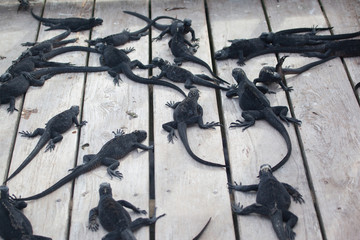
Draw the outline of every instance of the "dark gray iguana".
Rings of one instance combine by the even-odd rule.
[[[127,11],[123,11],[123,12],[137,17],[147,22],[147,23],[151,23],[152,21],[157,20],[163,18],[168,18],[173,20],[173,22],[172,23],[168,25],[156,23],[156,22],[152,25],[156,28],[162,31],[160,35],[157,37],[153,38],[153,40],[161,40],[162,38],[165,34],[169,34],[172,36],[176,34],[178,24],[183,24],[184,28],[183,34],[186,34],[190,32],[192,37],[190,41],[196,41],[200,40],[195,37],[195,32],[192,28],[191,26],[192,22],[191,19],[185,18],[183,21],[178,19],[166,16],[159,16],[153,20],[141,14],[135,12]]]
[[[100,64],[107,67],[111,68],[108,72],[114,79],[114,84],[119,84],[120,77],[119,74],[122,73],[126,75],[129,79],[139,83],[146,84],[160,85],[164,86],[169,87],[179,92],[186,97],[186,94],[177,86],[169,82],[152,79],[143,78],[134,74],[132,71],[133,68],[138,67],[141,69],[145,69],[152,68],[152,65],[146,65],[142,64],[139,60],[135,60],[131,61],[127,54],[135,50],[134,48],[126,49],[118,49],[113,46],[109,45],[105,45],[101,43],[96,44],[96,48],[101,55],[100,60]]]
[[[87,72],[93,72],[106,71],[110,69],[106,67],[83,67],[67,66],[65,67],[59,67],[49,68],[38,70],[31,72],[23,72],[19,75],[12,79],[0,85],[0,104],[4,104],[9,103],[9,108],[8,106],[7,111],[11,113],[15,110],[18,111],[15,107],[15,99],[20,96],[26,93],[30,86],[42,86],[46,80],[57,74],[64,73]]]
[[[195,46],[191,45],[189,47],[184,40],[184,27],[182,24],[178,24],[177,30],[176,33],[169,42],[168,44],[170,48],[172,53],[175,57],[174,61],[176,65],[181,65],[183,61],[189,61],[200,65],[206,68],[211,74],[213,76],[220,81],[228,84],[228,82],[227,82],[216,75],[212,70],[208,64],[199,58],[196,57],[192,55],[194,51]]]
[[[69,130],[74,123],[76,127],[80,128],[86,124],[86,121],[78,122],[77,117],[80,111],[78,106],[72,106],[71,108],[58,114],[53,117],[45,124],[45,128],[38,128],[33,132],[23,131],[19,132],[22,137],[33,138],[39,135],[41,136],[37,144],[33,150],[29,155],[17,169],[7,178],[5,183],[14,177],[31,162],[44,146],[48,143],[45,152],[49,150],[51,151],[55,148],[55,144],[63,139],[62,134]]]
[[[189,89],[194,87],[193,84],[196,84],[217,89],[225,90],[229,90],[229,88],[226,88],[215,84],[210,81],[213,81],[219,83],[221,82],[217,79],[214,79],[204,74],[199,74],[195,75],[193,74],[189,71],[183,68],[171,64],[167,61],[166,61],[161,58],[157,57],[152,60],[151,64],[157,67],[161,70],[161,73],[157,76],[153,78],[158,79],[162,79],[160,78],[165,77],[172,81],[177,82],[181,82],[185,83],[185,88]]]
[[[130,209],[139,214],[146,214],[146,210],[141,210],[129,202],[124,200],[120,200],[116,201],[112,195],[112,189],[109,183],[103,183],[100,185],[99,192],[100,197],[99,201],[98,206],[90,210],[89,215],[89,223],[88,228],[93,231],[97,231],[99,229],[99,225],[96,220],[98,217],[102,227],[109,233],[102,238],[104,240],[113,240],[117,239],[126,240],[134,240],[136,239],[133,232],[141,228],[141,227],[148,226],[155,223],[161,217],[165,216],[165,213],[157,217],[155,212],[154,216],[150,218],[138,218],[132,221],[130,215],[125,209],[125,207]]]
[[[186,150],[193,159],[200,163],[204,164],[208,166],[221,167],[225,167],[225,165],[209,162],[202,159],[195,155],[190,148],[186,132],[187,126],[194,124],[198,124],[200,128],[205,129],[213,128],[221,125],[217,122],[211,122],[203,123],[203,111],[202,107],[198,104],[199,92],[198,88],[191,88],[189,92],[187,97],[181,102],[173,103],[175,102],[167,102],[165,106],[171,107],[174,111],[173,115],[174,121],[169,122],[162,125],[163,129],[170,133],[167,136],[169,142],[173,142],[173,138],[176,137],[175,133],[175,129],[178,129],[179,136],[184,145]]]
[[[27,217],[20,211],[28,205],[22,201],[14,201],[12,197],[9,194],[9,187],[2,185],[0,188],[0,237],[6,240],[14,240],[12,239],[21,240],[51,240],[51,238],[41,236],[33,235],[32,225]]]
[[[80,31],[89,30],[96,26],[101,25],[103,21],[101,18],[91,18],[87,19],[83,18],[74,18],[76,17],[70,18],[45,18],[35,15],[31,9],[31,13],[33,17],[39,21],[44,25],[50,27],[44,31],[59,29],[69,28],[72,32],[76,32]]]
[[[248,79],[244,71],[240,68],[236,68],[231,72],[238,85],[230,89],[225,95],[230,98],[237,96],[239,97],[239,104],[241,109],[243,110],[242,115],[244,121],[237,120],[237,122],[231,123],[230,127],[244,127],[243,130],[244,130],[254,125],[256,120],[264,119],[275,129],[279,132],[286,142],[288,152],[279,163],[272,168],[272,171],[275,171],[286,163],[291,154],[292,148],[291,141],[288,133],[284,126],[280,121],[278,117],[287,123],[291,122],[299,125],[302,122],[294,118],[287,117],[288,108],[284,106],[271,107],[269,101],[264,94],[268,88],[257,86]]]
[[[273,175],[271,165],[265,164],[260,167],[259,175],[260,183],[252,185],[234,185],[229,183],[228,186],[230,190],[243,191],[241,192],[257,191],[256,199],[256,203],[253,204],[244,208],[240,203],[232,205],[233,212],[239,215],[248,215],[252,213],[256,213],[270,218],[274,229],[279,240],[291,240],[295,239],[295,233],[292,229],[296,224],[298,219],[297,216],[292,213],[288,210],[290,206],[292,197],[294,201],[301,204],[305,202],[302,197],[302,196],[298,191],[288,184],[279,182]],[[285,227],[283,226],[285,221]]]
[[[147,139],[147,134],[145,131],[137,130],[125,135],[123,131],[118,130],[115,134],[115,137],[107,142],[100,150],[97,154],[84,155],[83,159],[84,163],[70,170],[73,171],[61,179],[53,185],[47,189],[40,193],[30,197],[17,199],[25,201],[38,199],[43,197],[53,192],[58,189],[62,186],[80,176],[102,165],[107,166],[107,172],[111,178],[114,177],[122,179],[122,174],[116,170],[120,164],[118,160],[122,158],[132,151],[139,148],[145,150],[152,150],[154,146],[146,146],[140,143]]]

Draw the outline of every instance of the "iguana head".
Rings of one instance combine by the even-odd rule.
[[[100,184],[99,193],[100,196],[108,195],[112,196],[112,190],[110,184],[106,182]]]
[[[200,91],[195,87],[190,89],[188,94],[188,98],[192,99],[196,101],[199,99],[200,95]]]
[[[0,187],[0,193],[1,191],[0,195],[0,199],[8,199],[9,195],[9,188],[7,186],[3,185],[1,186]]]
[[[155,57],[154,59],[153,57],[151,64],[155,65],[155,66],[159,67],[165,64],[165,60],[159,57]]]
[[[80,107],[75,105],[73,106],[69,109],[75,113],[75,115],[78,115],[80,111],[79,108]]]
[[[259,74],[259,79],[268,79],[269,82],[273,82],[278,83],[282,81],[282,79],[281,75],[277,72],[276,71],[274,67],[271,67],[267,66],[262,68]]]
[[[217,60],[222,60],[227,59],[229,58],[230,48],[228,47],[224,47],[224,48],[215,52],[214,58]]]
[[[189,27],[191,26],[192,22],[192,20],[187,18],[185,18],[183,22],[184,26]]]
[[[5,73],[0,76],[0,80],[1,82],[5,82],[8,81],[12,79],[12,75],[9,73],[7,72]]]
[[[103,21],[101,18],[90,18],[90,23],[93,27],[94,26],[102,25]]]
[[[272,174],[272,169],[270,165],[268,164],[264,164],[260,166],[259,177],[263,176],[264,175]]]
[[[99,53],[103,53],[105,48],[105,44],[101,43],[97,43],[95,46],[95,48]]]
[[[259,38],[264,41],[268,43],[272,42],[274,38],[275,34],[271,32],[263,32],[260,36]]]
[[[147,132],[143,130],[136,130],[132,132],[136,137],[137,138],[137,142],[141,142],[145,140],[147,137]]]
[[[243,80],[247,78],[246,74],[243,69],[239,68],[235,68],[234,70],[233,68],[232,75],[234,79],[235,79],[238,84],[243,81]]]

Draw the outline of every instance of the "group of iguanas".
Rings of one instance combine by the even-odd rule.
[[[241,215],[256,213],[270,217],[279,240],[294,239],[296,234],[292,230],[298,218],[288,210],[291,196],[298,203],[304,202],[301,194],[288,184],[279,182],[272,174],[287,162],[291,154],[292,147],[290,138],[281,120],[287,123],[302,124],[299,120],[287,116],[288,108],[284,106],[271,106],[265,94],[271,92],[264,86],[257,86],[256,83],[278,83],[286,91],[293,90],[282,83],[285,74],[298,74],[335,57],[360,56],[360,40],[340,40],[359,36],[360,32],[350,34],[317,36],[315,32],[331,28],[306,28],[290,29],[272,33],[263,33],[259,38],[230,40],[231,46],[223,48],[215,53],[215,59],[220,60],[230,58],[238,59],[238,64],[242,65],[247,60],[263,54],[284,52],[304,54],[309,57],[319,57],[324,59],[297,69],[281,68],[286,56],[281,58],[276,67],[264,67],[252,83],[241,68],[233,68],[232,75],[237,84],[229,86],[220,86],[229,83],[217,76],[207,63],[193,55],[199,47],[185,38],[186,33],[191,33],[191,41],[197,41],[190,19],[179,20],[168,16],[159,16],[152,20],[136,12],[123,11],[126,13],[140,18],[148,23],[145,27],[135,32],[125,31],[105,37],[87,41],[91,47],[72,46],[60,47],[78,39],[63,40],[73,32],[87,30],[102,24],[102,19],[69,18],[65,19],[42,18],[31,11],[31,15],[50,28],[46,30],[61,29],[66,31],[57,36],[39,43],[25,43],[30,47],[19,56],[0,78],[2,83],[0,87],[0,104],[9,103],[8,112],[15,111],[15,98],[24,94],[30,86],[42,86],[46,80],[57,74],[75,72],[88,72],[107,71],[114,79],[114,83],[118,84],[121,72],[137,83],[163,85],[178,91],[186,98],[180,102],[167,102],[166,106],[174,108],[173,121],[163,124],[163,129],[168,132],[168,141],[173,142],[176,128],[186,150],[193,159],[208,166],[225,168],[226,165],[209,162],[195,155],[189,146],[186,130],[189,125],[198,124],[201,129],[220,127],[220,122],[203,122],[203,108],[198,104],[199,92],[195,84],[226,91],[226,96],[230,98],[237,96],[243,119],[232,123],[229,127],[240,127],[244,130],[254,125],[256,120],[264,119],[282,135],[287,145],[287,153],[279,163],[272,167],[266,163],[261,166],[259,173],[260,183],[246,186],[228,183],[228,189],[240,191],[257,191],[256,203],[244,208],[238,204],[231,206],[235,213]],[[114,138],[108,141],[97,154],[84,155],[82,164],[72,169],[70,173],[41,193],[26,198],[17,198],[9,195],[9,189],[4,185],[0,187],[0,224],[0,236],[6,239],[50,239],[33,235],[31,224],[20,210],[27,206],[24,201],[39,199],[55,191],[65,184],[101,165],[106,166],[109,177],[124,178],[118,170],[119,160],[135,149],[152,150],[154,146],[148,146],[141,144],[147,137],[147,132],[139,130],[126,134],[121,130],[114,132]],[[99,218],[101,224],[109,233],[102,239],[135,239],[133,232],[143,226],[147,226],[154,223],[166,214],[149,218],[139,218],[133,221],[123,207],[132,209],[136,213],[146,213],[125,200],[115,201],[112,196],[112,190],[109,183],[102,183],[99,190],[100,198],[98,206],[89,212],[89,229],[96,231],[99,226],[95,218]],[[45,128],[38,128],[33,132],[24,131],[18,132],[24,137],[33,138],[40,135],[38,143],[21,165],[6,179],[5,183],[15,177],[45,146],[45,151],[54,149],[56,143],[62,140],[62,134],[73,126],[80,127],[86,125],[86,121],[78,122],[79,106],[73,107],[56,115],[47,122]],[[127,55],[134,48],[122,49],[115,48],[130,41],[137,40],[146,35],[152,25],[163,32],[153,40],[161,40],[165,34],[172,35],[168,45],[175,58],[173,64],[159,57],[155,57],[150,64],[146,65],[137,60],[131,60]],[[47,60],[63,53],[73,51],[85,51],[99,54],[101,67],[75,67],[68,63],[51,62]],[[203,66],[209,70],[213,78],[203,74],[196,75],[180,66],[183,61],[190,61]],[[136,67],[143,69],[158,67],[161,71],[159,75],[148,78],[139,77],[131,71]],[[188,94],[174,84],[161,80],[165,77],[173,82],[185,82],[185,88],[189,90]],[[156,22],[160,19],[171,19],[172,23],[167,26]],[[198,239],[207,226],[209,221],[199,234],[193,239]]]

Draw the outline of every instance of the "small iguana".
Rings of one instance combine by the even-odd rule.
[[[76,127],[80,128],[86,124],[86,121],[78,122],[77,117],[80,111],[78,106],[72,106],[71,108],[58,114],[53,117],[45,124],[45,128],[38,128],[33,132],[23,131],[19,132],[22,137],[33,138],[39,135],[41,136],[37,144],[30,154],[16,170],[6,179],[5,183],[14,177],[31,162],[44,146],[48,143],[46,147],[45,152],[49,150],[53,150],[56,143],[61,141],[63,138],[62,134],[69,130],[74,123]]]
[[[18,0],[19,4],[17,11],[17,12],[22,11],[27,11],[29,9],[30,5],[30,4],[29,0]]]
[[[217,50],[214,56],[216,60],[233,59],[238,59],[237,63],[240,65],[244,65],[246,61],[254,57],[266,54],[273,53],[296,53],[319,52],[334,51],[339,50],[339,51],[343,50],[343,53],[337,53],[337,56],[342,55],[355,55],[346,49],[355,48],[358,43],[352,41],[360,41],[358,40],[328,41],[324,43],[315,45],[299,45],[296,41],[290,40],[284,40],[289,44],[285,45],[270,45],[259,37],[257,38],[228,40],[232,43],[229,47],[225,47],[221,50]],[[340,35],[333,35],[328,37],[345,36],[356,36],[360,35],[360,31],[355,33]],[[344,41],[349,41],[348,44],[352,44],[348,48],[345,44],[339,43]],[[282,37],[289,36],[293,37],[295,36],[290,34],[288,35],[279,35]],[[321,37],[320,35],[315,37]],[[335,53],[332,55],[336,55]]]
[[[96,26],[101,25],[103,21],[101,18],[91,18],[87,19],[83,18],[74,18],[76,17],[70,18],[45,18],[35,15],[31,9],[31,13],[33,17],[39,21],[44,25],[50,27],[44,31],[59,29],[69,28],[72,32],[76,32],[80,31],[89,30]]]
[[[203,111],[202,107],[198,104],[199,92],[198,88],[191,88],[189,92],[187,97],[181,102],[167,102],[165,106],[171,107],[174,111],[173,115],[174,121],[169,122],[162,125],[163,129],[170,133],[167,136],[169,142],[173,142],[173,138],[176,137],[175,133],[175,129],[178,129],[178,131],[180,138],[183,143],[186,150],[192,158],[198,162],[208,166],[221,167],[225,167],[225,165],[209,162],[200,158],[193,153],[189,145],[186,129],[187,129],[187,126],[194,124],[198,124],[200,128],[204,129],[215,128],[215,126],[220,126],[220,123],[216,122],[211,122],[203,123]]]
[[[284,61],[287,56],[282,56],[284,57],[281,57],[276,66],[277,67],[267,66],[263,67],[259,73],[259,77],[253,80],[253,84],[262,83],[268,85],[274,83],[279,84],[284,91],[289,92],[293,90],[293,88],[292,87],[288,87],[283,83],[284,77],[285,75],[292,74],[300,74],[310,69],[311,68],[321,64],[337,57],[334,56],[324,59],[319,60],[305,65],[299,68],[283,68],[282,66]]]
[[[31,46],[31,47],[24,51],[21,55],[17,61],[22,59],[28,56],[35,56],[39,55],[41,60],[43,58],[44,53],[50,52],[53,49],[69,43],[73,43],[77,41],[79,39],[77,38],[66,40],[62,40],[69,36],[71,32],[69,28],[67,28],[65,32],[54,37],[50,39],[45,40],[41,42],[30,42],[22,43],[22,46]]]
[[[0,86],[0,104],[4,104],[9,103],[9,108],[6,110],[11,113],[15,110],[18,111],[15,107],[15,99],[20,96],[26,93],[30,86],[42,86],[46,80],[52,77],[57,74],[64,73],[87,72],[93,72],[106,71],[110,69],[106,67],[82,67],[68,66],[66,67],[59,67],[49,68],[38,70],[31,72],[23,72],[19,75],[1,85]]]
[[[160,79],[163,77],[165,77],[172,81],[177,82],[181,82],[185,83],[185,88],[188,89],[195,87],[193,84],[196,84],[217,89],[225,90],[229,90],[229,88],[226,88],[215,84],[210,81],[213,81],[219,83],[220,83],[218,79],[214,79],[204,74],[199,74],[195,75],[193,74],[189,71],[183,68],[181,68],[175,65],[171,65],[168,61],[163,60],[162,58],[157,57],[152,60],[151,64],[157,67],[161,70],[161,72],[157,77],[156,75],[155,79]]]
[[[176,30],[179,23],[183,25],[184,29],[183,34],[186,34],[190,32],[192,37],[190,41],[196,41],[200,40],[195,37],[195,32],[192,28],[191,26],[192,22],[191,19],[186,18],[182,21],[178,19],[166,16],[158,16],[155,20],[163,18],[168,18],[173,20],[173,22],[169,25],[160,24],[155,22],[153,25],[156,28],[162,31],[160,35],[159,36],[154,38],[153,40],[161,40],[162,38],[165,34],[169,34],[172,36],[176,35],[177,30]],[[135,12],[127,11],[123,11],[123,12],[137,17],[147,22],[147,23],[151,23],[151,19],[141,14]]]
[[[169,17],[163,16],[165,17],[159,17],[152,20],[143,28],[137,31],[133,32],[131,32],[127,29],[126,29],[119,33],[110,35],[106,37],[102,38],[98,38],[93,40],[87,40],[85,41],[89,43],[89,45],[95,45],[99,43],[103,43],[108,45],[117,46],[123,45],[128,42],[136,40],[139,40],[142,36],[146,36],[148,33],[147,31],[158,19],[163,18],[171,18]]]
[[[290,206],[292,197],[294,201],[301,204],[305,202],[302,196],[298,191],[288,184],[279,182],[273,175],[271,165],[265,164],[260,167],[259,176],[260,181],[259,184],[247,185],[228,184],[228,188],[231,190],[242,191],[242,192],[257,191],[256,199],[256,203],[253,204],[244,208],[240,203],[232,205],[232,211],[238,215],[248,215],[252,213],[256,213],[270,218],[274,229],[279,240],[291,240],[295,239],[295,233],[292,229],[296,224],[298,219],[297,216],[292,213],[288,210]],[[285,221],[285,227],[283,226]]]
[[[130,209],[139,214],[144,214],[148,213],[144,210],[141,210],[129,202],[124,200],[120,200],[116,201],[112,195],[112,189],[109,183],[104,183],[100,184],[99,193],[100,197],[99,201],[98,206],[90,210],[89,215],[89,223],[88,228],[92,231],[96,231],[99,229],[99,225],[95,219],[98,218],[102,227],[109,233],[102,238],[109,240],[111,239],[132,240],[136,239],[133,232],[141,228],[141,227],[148,226],[155,223],[161,217],[165,216],[165,214],[156,217],[156,210],[153,217],[149,218],[138,218],[132,221],[130,215],[125,209],[125,207]]]
[[[135,50],[134,48],[126,49],[118,49],[113,46],[109,45],[105,45],[101,43],[96,44],[96,48],[101,55],[100,59],[100,63],[103,67],[104,65],[112,69],[107,72],[114,78],[114,85],[119,84],[120,76],[119,74],[122,73],[126,75],[129,79],[134,81],[138,83],[147,84],[160,85],[164,86],[169,87],[179,92],[186,97],[186,94],[177,86],[169,82],[152,79],[143,78],[134,74],[132,71],[133,68],[138,67],[141,69],[145,69],[152,68],[152,65],[146,65],[142,64],[139,60],[135,60],[131,61],[127,54]]]
[[[181,65],[183,61],[189,61],[200,65],[206,68],[211,74],[213,76],[221,82],[229,84],[229,83],[219,77],[215,74],[207,63],[200,59],[192,55],[194,47],[194,46],[191,45],[190,47],[185,43],[184,38],[184,27],[182,24],[178,24],[177,31],[168,44],[170,48],[172,53],[175,57],[174,61],[176,65],[180,66]]]
[[[244,71],[238,67],[232,70],[232,75],[237,82],[237,86],[230,89],[225,95],[230,98],[237,96],[239,97],[239,104],[241,109],[243,110],[242,115],[245,121],[239,121],[231,123],[230,127],[244,127],[243,130],[244,130],[254,125],[256,120],[264,119],[275,129],[279,132],[286,142],[288,152],[279,163],[272,168],[272,171],[275,171],[286,163],[291,154],[292,148],[291,141],[288,132],[280,121],[277,116],[288,124],[290,122],[300,125],[301,121],[294,118],[287,117],[288,108],[284,106],[271,107],[269,101],[264,94],[268,88],[257,86],[248,79]]]
[[[47,189],[40,193],[30,197],[17,199],[25,201],[38,199],[43,197],[53,192],[58,189],[62,186],[80,176],[102,165],[107,166],[107,172],[111,178],[114,177],[122,179],[123,175],[118,171],[116,170],[120,164],[118,160],[122,158],[132,151],[139,148],[145,150],[152,150],[154,146],[146,146],[141,144],[147,137],[147,132],[140,130],[133,131],[132,133],[126,134],[122,131],[118,130],[116,133],[114,132],[115,137],[107,142],[100,150],[97,154],[84,155],[83,159],[84,163],[70,170],[73,171],[61,179],[53,185]]]
[[[29,239],[34,240],[51,240],[51,238],[43,237],[44,236],[33,235],[33,231],[32,226],[28,218],[20,211],[28,205],[23,201],[15,201],[9,194],[9,187],[2,185],[0,188],[0,237],[6,240],[25,240]]]

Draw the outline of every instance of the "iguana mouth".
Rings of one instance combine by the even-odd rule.
[[[268,164],[264,164],[260,166],[260,171],[263,172],[271,172],[272,170],[271,166]]]
[[[228,51],[227,51],[223,49],[218,51],[217,51],[214,56],[216,60],[223,60],[227,58],[228,56]]]

